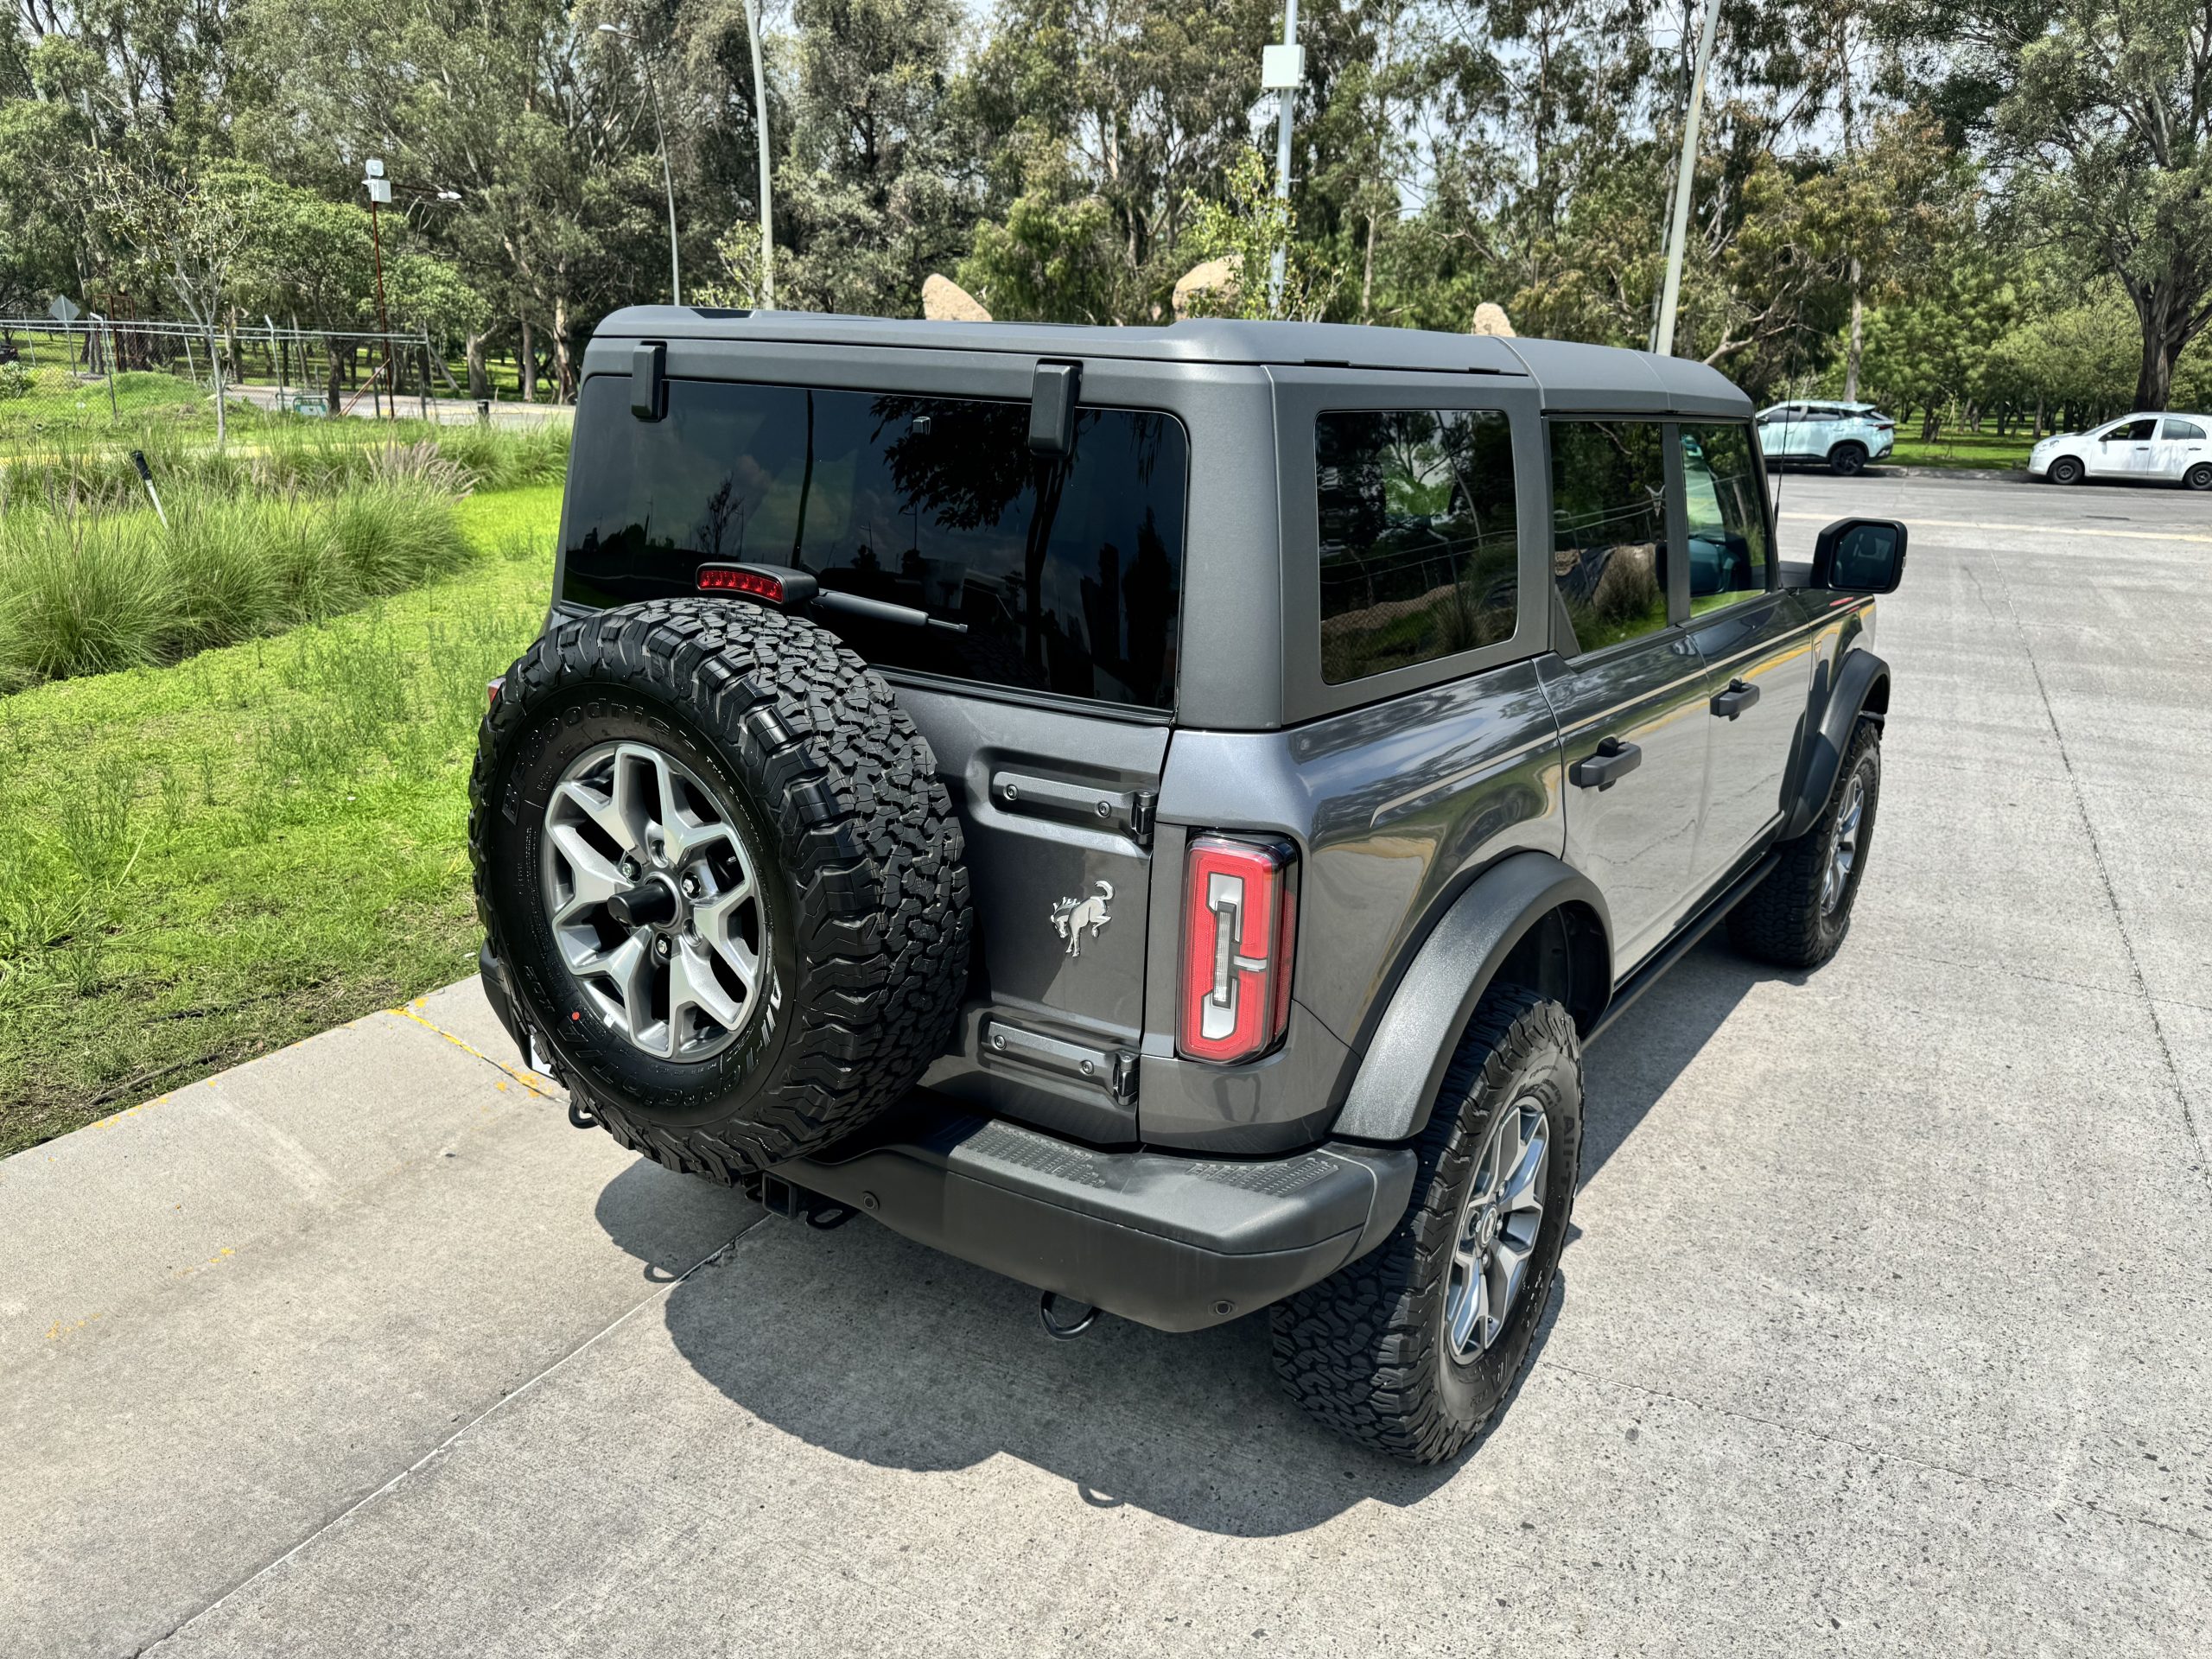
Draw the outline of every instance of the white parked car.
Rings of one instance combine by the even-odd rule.
[[[2053,484],[2071,485],[2093,478],[2182,483],[2195,490],[2212,490],[2212,416],[2163,413],[2132,414],[2085,434],[2055,435],[2038,442],[2031,451],[2028,469],[2031,476],[2045,478]]]
[[[1784,461],[1823,462],[1835,474],[1848,476],[1858,473],[1870,461],[1887,458],[1894,448],[1895,422],[1871,404],[1808,400],[1773,406],[1757,415],[1761,451],[1770,463]]]

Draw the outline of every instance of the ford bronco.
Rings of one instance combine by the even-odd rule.
[[[1047,1329],[1069,1335],[1103,1311],[1174,1332],[1266,1312],[1281,1380],[1319,1421],[1389,1454],[1434,1462],[1468,1445],[1507,1397],[1544,1314],[1577,1185],[1584,1046],[1717,923],[1754,957],[1807,969],[1839,948],[1866,866],[1891,671],[1872,649],[1876,604],[1903,569],[1903,526],[1849,519],[1822,531],[1810,570],[1781,566],[1751,404],[1718,372],[1679,360],[1580,345],[1338,326],[1200,321],[1154,329],[964,324],[647,307],[613,315],[586,351],[551,611],[541,636],[493,689],[472,785],[471,835],[489,997],[523,1052],[623,1145],[825,1225],[857,1213],[1039,1289]]]

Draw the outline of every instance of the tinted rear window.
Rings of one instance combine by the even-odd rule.
[[[1188,449],[1181,423],[1160,412],[1080,409],[1072,455],[1048,461],[1027,449],[1028,404],[671,379],[666,418],[643,422],[632,414],[628,377],[593,376],[581,394],[568,502],[564,599],[595,607],[695,592],[698,564],[722,561],[810,570],[823,587],[889,601],[966,626],[963,634],[817,613],[872,664],[1159,709],[1173,707]]]

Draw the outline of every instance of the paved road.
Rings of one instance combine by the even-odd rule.
[[[1899,480],[1789,480],[1781,505],[1792,541],[1843,511],[1896,512],[1916,524],[1907,590],[1882,607],[1881,645],[1900,670],[1869,883],[1843,956],[1808,979],[1700,950],[1592,1051],[1586,1178],[1558,1295],[1530,1377],[1489,1442],[1447,1471],[1379,1465],[1309,1427],[1272,1392],[1258,1321],[1179,1339],[1114,1322],[1071,1347],[1040,1338],[1027,1293],[862,1224],[816,1235],[623,1156],[513,1073],[473,987],[335,1033],[0,1164],[0,1648],[10,1655],[407,1655],[1486,1653],[2202,1654],[2212,1643],[2212,504],[2178,496]]]

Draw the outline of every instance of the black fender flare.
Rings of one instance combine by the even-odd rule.
[[[1565,905],[1580,905],[1593,912],[1601,931],[1605,980],[1598,1005],[1611,993],[1611,916],[1595,885],[1549,853],[1530,849],[1510,855],[1480,875],[1455,899],[1421,945],[1394,991],[1361,1060],[1331,1132],[1335,1135],[1386,1143],[1402,1141],[1420,1134],[1428,1121],[1444,1076],[1477,1005],[1513,950],[1542,918]]]
[[[1779,839],[1787,841],[1804,833],[1824,809],[1855,728],[1862,716],[1879,720],[1880,713],[1868,714],[1867,704],[1879,694],[1879,706],[1885,708],[1891,670],[1884,659],[1863,646],[1846,650],[1818,715],[1818,725],[1810,731],[1796,772],[1796,781]]]

